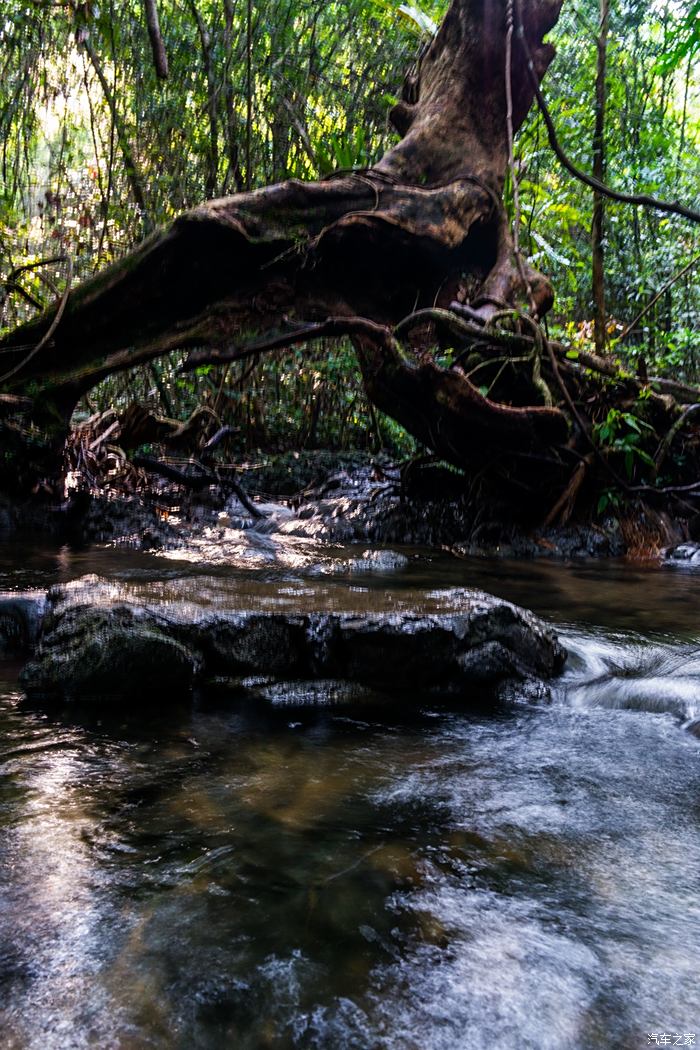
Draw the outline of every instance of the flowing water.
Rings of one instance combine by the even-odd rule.
[[[652,568],[463,562],[429,551],[317,553],[298,546],[252,567],[201,564],[107,551],[0,549],[0,589],[35,587],[93,572],[122,580],[143,592],[209,602],[415,608],[437,591],[448,602],[450,587],[477,586],[525,605],[557,623],[571,658],[550,704],[513,703],[493,711],[412,705],[410,695],[379,718],[373,709],[262,704],[205,694],[185,709],[162,698],[158,712],[44,710],[27,706],[18,692],[13,664],[0,664],[0,1046],[21,1048],[261,1047],[562,1049],[649,1046],[648,1033],[700,1034],[700,742],[682,726],[700,713],[700,575]]]

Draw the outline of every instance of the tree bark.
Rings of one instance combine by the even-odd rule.
[[[168,76],[168,63],[167,54],[161,32],[156,0],[144,0],[148,33],[151,46],[155,70],[158,78],[164,81]]]

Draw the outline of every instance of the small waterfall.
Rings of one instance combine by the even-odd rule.
[[[690,722],[700,716],[700,646],[696,643],[677,641],[651,641],[635,635],[617,633],[604,636],[570,631],[561,638],[569,653],[566,670],[559,684],[559,695],[571,706],[637,710],[672,714],[683,722]]]

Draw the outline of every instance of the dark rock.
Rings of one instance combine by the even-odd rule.
[[[393,699],[389,695],[380,693],[359,683],[336,679],[319,679],[305,680],[269,681],[253,687],[255,693],[274,707],[281,708],[307,707],[366,706],[376,707],[385,705]]]
[[[700,717],[693,719],[685,724],[684,728],[692,735],[698,739],[700,739]]]
[[[483,508],[464,492],[464,477],[443,464],[433,463],[406,470],[401,477],[399,471],[377,461],[334,473],[293,501],[296,508],[268,505],[265,520],[254,520],[232,499],[227,506],[227,522],[237,527],[333,543],[367,542],[449,546],[460,556],[531,559],[540,557],[564,560],[621,557],[627,549],[619,522],[612,516],[601,524],[575,524],[536,530],[521,522],[503,521],[494,507],[492,520],[482,521]]]
[[[32,695],[143,697],[162,704],[173,694],[187,693],[198,675],[254,675],[301,679],[340,679],[384,690],[413,694],[423,691],[462,693],[471,686],[493,686],[506,680],[547,679],[561,671],[566,655],[551,631],[531,613],[481,592],[452,592],[458,612],[412,613],[304,613],[265,612],[202,607],[190,601],[163,601],[129,597],[128,589],[89,578],[52,590],[37,652],[22,672],[22,685]]]
[[[165,546],[176,546],[179,540],[178,532],[159,514],[156,508],[137,496],[126,498],[112,499],[102,496],[94,496],[89,499],[84,512],[73,528],[83,542],[112,543],[141,550],[160,549]]]
[[[262,614],[251,612],[229,612],[195,617],[189,621],[181,613],[172,621],[172,629],[186,641],[191,641],[202,651],[208,672],[215,672],[220,670],[250,672],[268,675],[283,675],[294,674],[304,666],[307,646],[304,618],[274,613]]]
[[[408,464],[401,470],[382,455],[371,457],[364,452],[340,453],[318,450],[261,457],[240,465],[239,483],[252,494],[279,497],[277,502],[257,503],[263,517],[255,516],[233,496],[215,486],[194,496],[183,492],[176,484],[152,490],[159,504],[140,496],[112,498],[99,494],[52,509],[41,505],[21,507],[0,503],[0,529],[39,528],[81,543],[98,542],[149,550],[182,548],[201,542],[213,528],[251,531],[259,535],[279,535],[330,543],[371,543],[451,547],[458,556],[572,560],[619,557],[627,553],[626,535],[614,515],[600,523],[584,522],[542,529],[532,521],[514,521],[498,504],[487,505],[473,494],[458,471],[438,461]],[[665,544],[686,534],[669,520],[640,508],[640,524],[650,536],[659,534]]]
[[[389,614],[361,616],[338,616],[333,619],[335,638],[330,648],[330,670],[341,671],[345,677],[383,687],[406,689],[442,688],[452,690],[465,684],[495,683],[505,678],[523,678],[533,675],[552,676],[564,663],[554,639],[535,618],[514,606],[489,596],[475,594],[472,607],[468,612],[456,614],[413,615]]]
[[[617,558],[625,555],[626,547],[618,522],[611,518],[602,525],[570,525],[529,532],[510,526],[494,523],[487,530],[479,529],[469,540],[451,544],[455,553],[463,557],[483,557],[525,560],[537,558],[572,561],[594,558]]]
[[[324,484],[335,474],[367,465],[370,458],[366,451],[340,452],[322,450],[317,450],[289,452],[261,457],[257,461],[251,460],[241,466],[240,481],[244,488],[252,492],[280,496],[291,496],[310,486]]]
[[[46,698],[87,699],[128,698],[166,704],[172,696],[188,695],[201,665],[201,657],[172,636],[169,622],[142,607],[110,601],[109,588],[99,584],[94,593],[55,589],[49,593],[49,610],[44,620],[40,642],[34,655],[21,672],[20,681],[29,695]]]
[[[0,655],[25,653],[31,650],[37,642],[46,605],[45,593],[38,592],[9,593],[0,593]]]

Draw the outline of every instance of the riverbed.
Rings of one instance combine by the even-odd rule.
[[[381,711],[358,704],[303,704],[293,689],[269,702],[207,690],[185,705],[162,697],[153,710],[43,708],[26,704],[18,690],[16,663],[0,663],[0,1029],[2,1046],[15,1048],[259,1047],[363,1048],[634,1048],[648,1045],[647,1033],[700,1033],[700,741],[685,728],[700,712],[700,576],[687,570],[622,563],[565,565],[458,559],[436,550],[409,548],[391,551],[285,544],[278,556],[222,564],[106,549],[53,548],[28,542],[0,548],[0,591],[45,587],[93,573],[167,600],[191,593],[199,601],[320,608],[415,608],[457,588],[477,587],[523,605],[555,624],[571,658],[548,703],[515,696],[494,708],[463,711],[454,703],[401,701]]]

